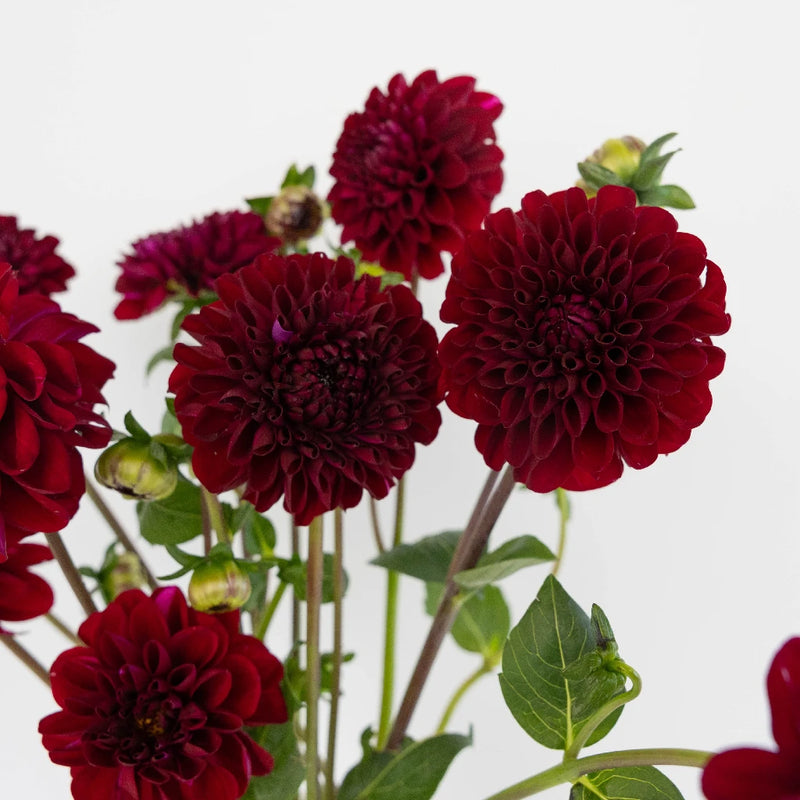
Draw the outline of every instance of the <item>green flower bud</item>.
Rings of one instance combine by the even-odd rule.
[[[323,217],[323,205],[319,198],[307,185],[290,185],[283,188],[278,196],[273,198],[264,219],[267,231],[271,234],[290,244],[312,237],[319,230]]]
[[[145,587],[146,577],[140,560],[136,554],[127,551],[118,555],[114,554],[98,575],[99,588],[105,602],[109,603],[126,590]]]
[[[200,564],[194,571],[189,583],[188,596],[192,607],[200,611],[214,613],[221,613],[234,610],[244,605],[250,597],[251,585],[249,577],[238,565],[233,558],[224,560],[213,559]]]
[[[609,170],[618,176],[626,186],[636,173],[639,167],[641,154],[646,145],[643,141],[633,136],[622,136],[624,137],[606,140],[601,147],[585,160],[588,162],[597,164]],[[588,187],[583,180],[579,180],[576,185],[585,190],[590,197],[596,195],[596,191]]]
[[[159,500],[167,497],[174,491],[178,478],[177,468],[163,453],[163,446],[129,438],[120,441],[105,450],[100,456],[95,465],[95,476],[100,483],[132,499]]]

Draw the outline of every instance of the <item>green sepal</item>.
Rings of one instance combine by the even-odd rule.
[[[150,375],[158,364],[165,362],[170,362],[174,359],[172,357],[174,346],[175,345],[171,344],[160,349],[149,359],[145,368],[146,377]]]
[[[137,502],[137,513],[142,536],[152,544],[181,544],[203,534],[203,521],[201,506],[202,502],[200,488],[179,474],[178,482],[172,494],[162,500],[144,501]]]
[[[637,170],[631,179],[629,184],[637,193],[656,187],[658,184],[666,166],[671,159],[680,150],[676,150],[671,152],[657,157],[645,162],[641,161]]]
[[[303,185],[312,190],[315,178],[315,168],[311,165],[301,172],[297,168],[296,164],[291,164],[281,185],[281,189],[291,186]]]
[[[583,776],[573,786],[570,793],[570,800],[683,800],[682,795],[675,785],[661,772],[653,766],[632,766],[604,770]]]
[[[477,589],[496,582],[524,568],[555,560],[555,557],[551,550],[534,536],[526,535],[507,541],[496,550],[481,557],[476,567],[456,574],[453,580],[461,587],[467,589]]]
[[[351,769],[345,777],[336,800],[429,800],[434,794],[452,761],[461,750],[472,743],[472,737],[455,734],[444,734],[417,742],[406,741],[398,752],[375,751],[368,744],[372,732],[368,731],[361,737],[364,754],[361,762]]]
[[[570,747],[583,724],[612,698],[625,691],[625,676],[615,670],[606,668],[609,640],[604,639],[602,649],[598,649],[597,630],[606,631],[606,615],[596,615],[594,623],[566,592],[553,576],[548,576],[532,604],[512,631],[504,649],[500,682],[506,704],[521,727],[535,740],[546,747],[563,750]],[[622,706],[609,714],[592,733],[586,744],[597,742],[612,729],[622,710]]]
[[[640,203],[644,205],[675,208],[683,210],[692,209],[696,207],[694,202],[690,195],[682,187],[675,185],[662,185],[651,188],[638,194]]]
[[[670,132],[659,137],[645,147],[640,156],[640,166],[649,162],[659,157],[662,148],[664,144],[674,138],[677,134],[677,132]]]
[[[264,196],[262,197],[246,198],[245,201],[251,210],[252,211],[262,217],[266,216],[272,203],[274,196]]]
[[[598,164],[588,161],[584,161],[577,164],[579,172],[589,188],[596,191],[603,186],[608,185],[613,185],[620,186],[625,185],[621,177],[614,172]]]
[[[247,729],[247,733],[260,745],[270,753],[274,760],[274,767],[268,775],[251,777],[247,790],[241,800],[294,800],[305,777],[305,764],[299,750],[293,724],[291,720],[286,723]]]
[[[130,436],[132,439],[145,443],[149,443],[151,439],[150,435],[138,422],[131,411],[128,411],[124,418],[124,425]]]

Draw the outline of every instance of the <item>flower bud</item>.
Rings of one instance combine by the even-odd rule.
[[[639,166],[641,153],[646,147],[645,143],[636,137],[630,136],[625,136],[608,140],[586,160],[597,163],[615,173],[626,183],[633,177]]]
[[[145,574],[140,560],[136,554],[129,552],[124,552],[118,555],[115,554],[108,565],[103,568],[98,576],[98,581],[101,593],[106,603],[110,603],[124,591],[145,586],[146,582]]]
[[[319,229],[323,216],[323,209],[321,201],[311,189],[304,185],[290,185],[283,188],[278,196],[274,197],[265,216],[265,223],[268,233],[278,237],[286,243],[292,243],[312,237]]]
[[[251,585],[249,577],[237,564],[233,558],[224,560],[214,559],[202,563],[193,572],[188,589],[188,597],[193,608],[200,611],[214,613],[221,613],[238,609],[246,603],[251,593]]]
[[[150,500],[159,500],[167,497],[174,491],[178,478],[177,468],[165,457],[160,457],[154,453],[150,443],[128,438],[117,442],[102,453],[95,465],[95,476],[100,483],[119,492],[128,498]]]

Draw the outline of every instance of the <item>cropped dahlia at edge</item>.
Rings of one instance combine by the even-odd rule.
[[[620,477],[624,462],[638,470],[682,446],[712,407],[709,383],[724,367],[724,354],[709,338],[727,332],[731,319],[725,311],[725,285],[720,269],[706,258],[705,246],[696,236],[677,231],[677,222],[669,212],[655,207],[637,207],[633,190],[608,185],[592,201],[577,187],[548,196],[541,191],[527,194],[518,213],[506,208],[487,217],[484,229],[469,235],[465,246],[455,257],[440,318],[456,326],[444,336],[440,349],[447,404],[455,413],[478,422],[475,441],[487,464],[496,470],[510,463],[516,479],[537,492],[602,488]]]
[[[461,75],[441,82],[433,69],[418,75],[410,85],[400,73],[390,80],[387,93],[373,88],[363,112],[350,114],[338,141],[330,173],[336,181],[328,196],[334,220],[343,226],[342,241],[354,241],[366,259],[379,262],[385,269],[402,272],[408,280],[415,269],[422,278],[433,278],[443,272],[442,251],[454,252],[462,243],[466,232],[479,228],[503,182],[501,166],[503,152],[495,143],[494,123],[504,107],[497,96],[475,90],[475,78]]]
[[[436,437],[441,421],[437,338],[433,327],[422,318],[421,306],[407,286],[397,285],[381,291],[379,278],[367,276],[354,280],[354,262],[343,256],[334,261],[321,253],[285,257],[269,254],[217,282],[219,300],[184,320],[183,328],[198,341],[197,347],[179,343],[173,352],[177,363],[169,384],[186,441],[194,447],[192,463],[197,479],[215,493],[244,485],[244,497],[263,512],[284,495],[284,506],[302,526],[325,511],[356,506],[365,490],[380,499],[414,462],[415,443],[428,444]]]
[[[288,713],[280,688],[283,666],[258,639],[238,632],[239,614],[210,615],[191,609],[177,587],[157,589],[150,598],[135,588],[120,595],[104,610],[91,615],[81,626],[78,633],[87,646],[68,649],[57,658],[51,669],[52,692],[61,710],[44,718],[38,727],[53,762],[70,767],[74,800],[236,800],[244,794],[252,776],[270,773],[274,759],[245,732],[242,727],[286,722]]]

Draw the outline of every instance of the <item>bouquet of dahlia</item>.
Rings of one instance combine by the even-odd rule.
[[[83,340],[97,328],[63,310],[51,295],[65,290],[74,270],[57,252],[58,240],[21,227],[14,215],[0,219],[0,640],[52,689],[54,709],[38,726],[51,760],[71,770],[73,798],[123,800],[428,800],[471,735],[447,731],[452,713],[476,681],[497,671],[507,710],[534,741],[561,754],[553,766],[509,787],[499,783],[491,800],[515,800],[564,783],[574,798],[678,799],[681,794],[656,764],[700,767],[708,800],[797,797],[800,792],[800,638],[787,641],[767,677],[777,751],[738,749],[717,754],[674,747],[583,753],[607,734],[642,687],[637,671],[622,658],[609,620],[598,606],[582,609],[558,580],[573,492],[603,487],[685,445],[711,409],[710,381],[723,370],[724,353],[712,340],[729,330],[724,278],[697,236],[681,231],[667,207],[692,208],[687,191],[662,181],[672,133],[647,144],[633,137],[611,139],[579,165],[578,184],[554,194],[531,190],[514,209],[490,210],[504,179],[494,125],[503,103],[465,76],[442,80],[431,70],[410,81],[398,74],[345,120],[330,169],[334,185],[324,200],[314,192],[314,168],[290,167],[280,188],[247,204],[134,242],[119,261],[117,318],[127,326],[168,304],[176,310],[171,340],[149,363],[172,362],[161,429],[147,430],[130,409],[116,431],[102,413],[104,387],[116,367]],[[367,503],[373,531],[350,532],[375,539],[374,564],[386,570],[380,709],[361,739],[362,759],[344,770],[336,761],[343,672],[353,655],[343,648],[345,511]],[[479,496],[465,499],[454,529],[409,540],[403,530],[404,475],[439,431],[444,411],[475,422],[474,444],[490,470]],[[408,727],[440,647],[447,636],[480,659],[478,669],[453,691],[436,732],[411,739]],[[527,534],[492,544],[491,532],[514,489],[553,494],[562,523],[553,548]],[[394,686],[398,583],[405,577],[424,582],[429,621],[408,686]],[[63,534],[84,496],[98,507],[114,538],[94,565],[75,565]],[[47,616],[70,644],[48,669],[25,647],[20,621]],[[32,567],[56,558],[86,615],[77,627],[53,613],[53,591]],[[451,326],[440,340],[417,298],[420,283],[447,270],[450,274],[439,318]],[[528,608],[514,624],[499,584],[522,569],[540,573]],[[135,500],[139,531],[127,532],[113,511],[112,491]],[[271,623],[283,614],[290,619],[293,646],[279,654],[270,647]],[[157,576],[146,562],[156,547],[170,554],[172,571]],[[379,502],[393,494],[391,536],[382,531]],[[80,448],[102,450],[87,477]],[[330,607],[330,630],[320,625],[323,604]],[[286,527],[272,521],[282,503]]]

